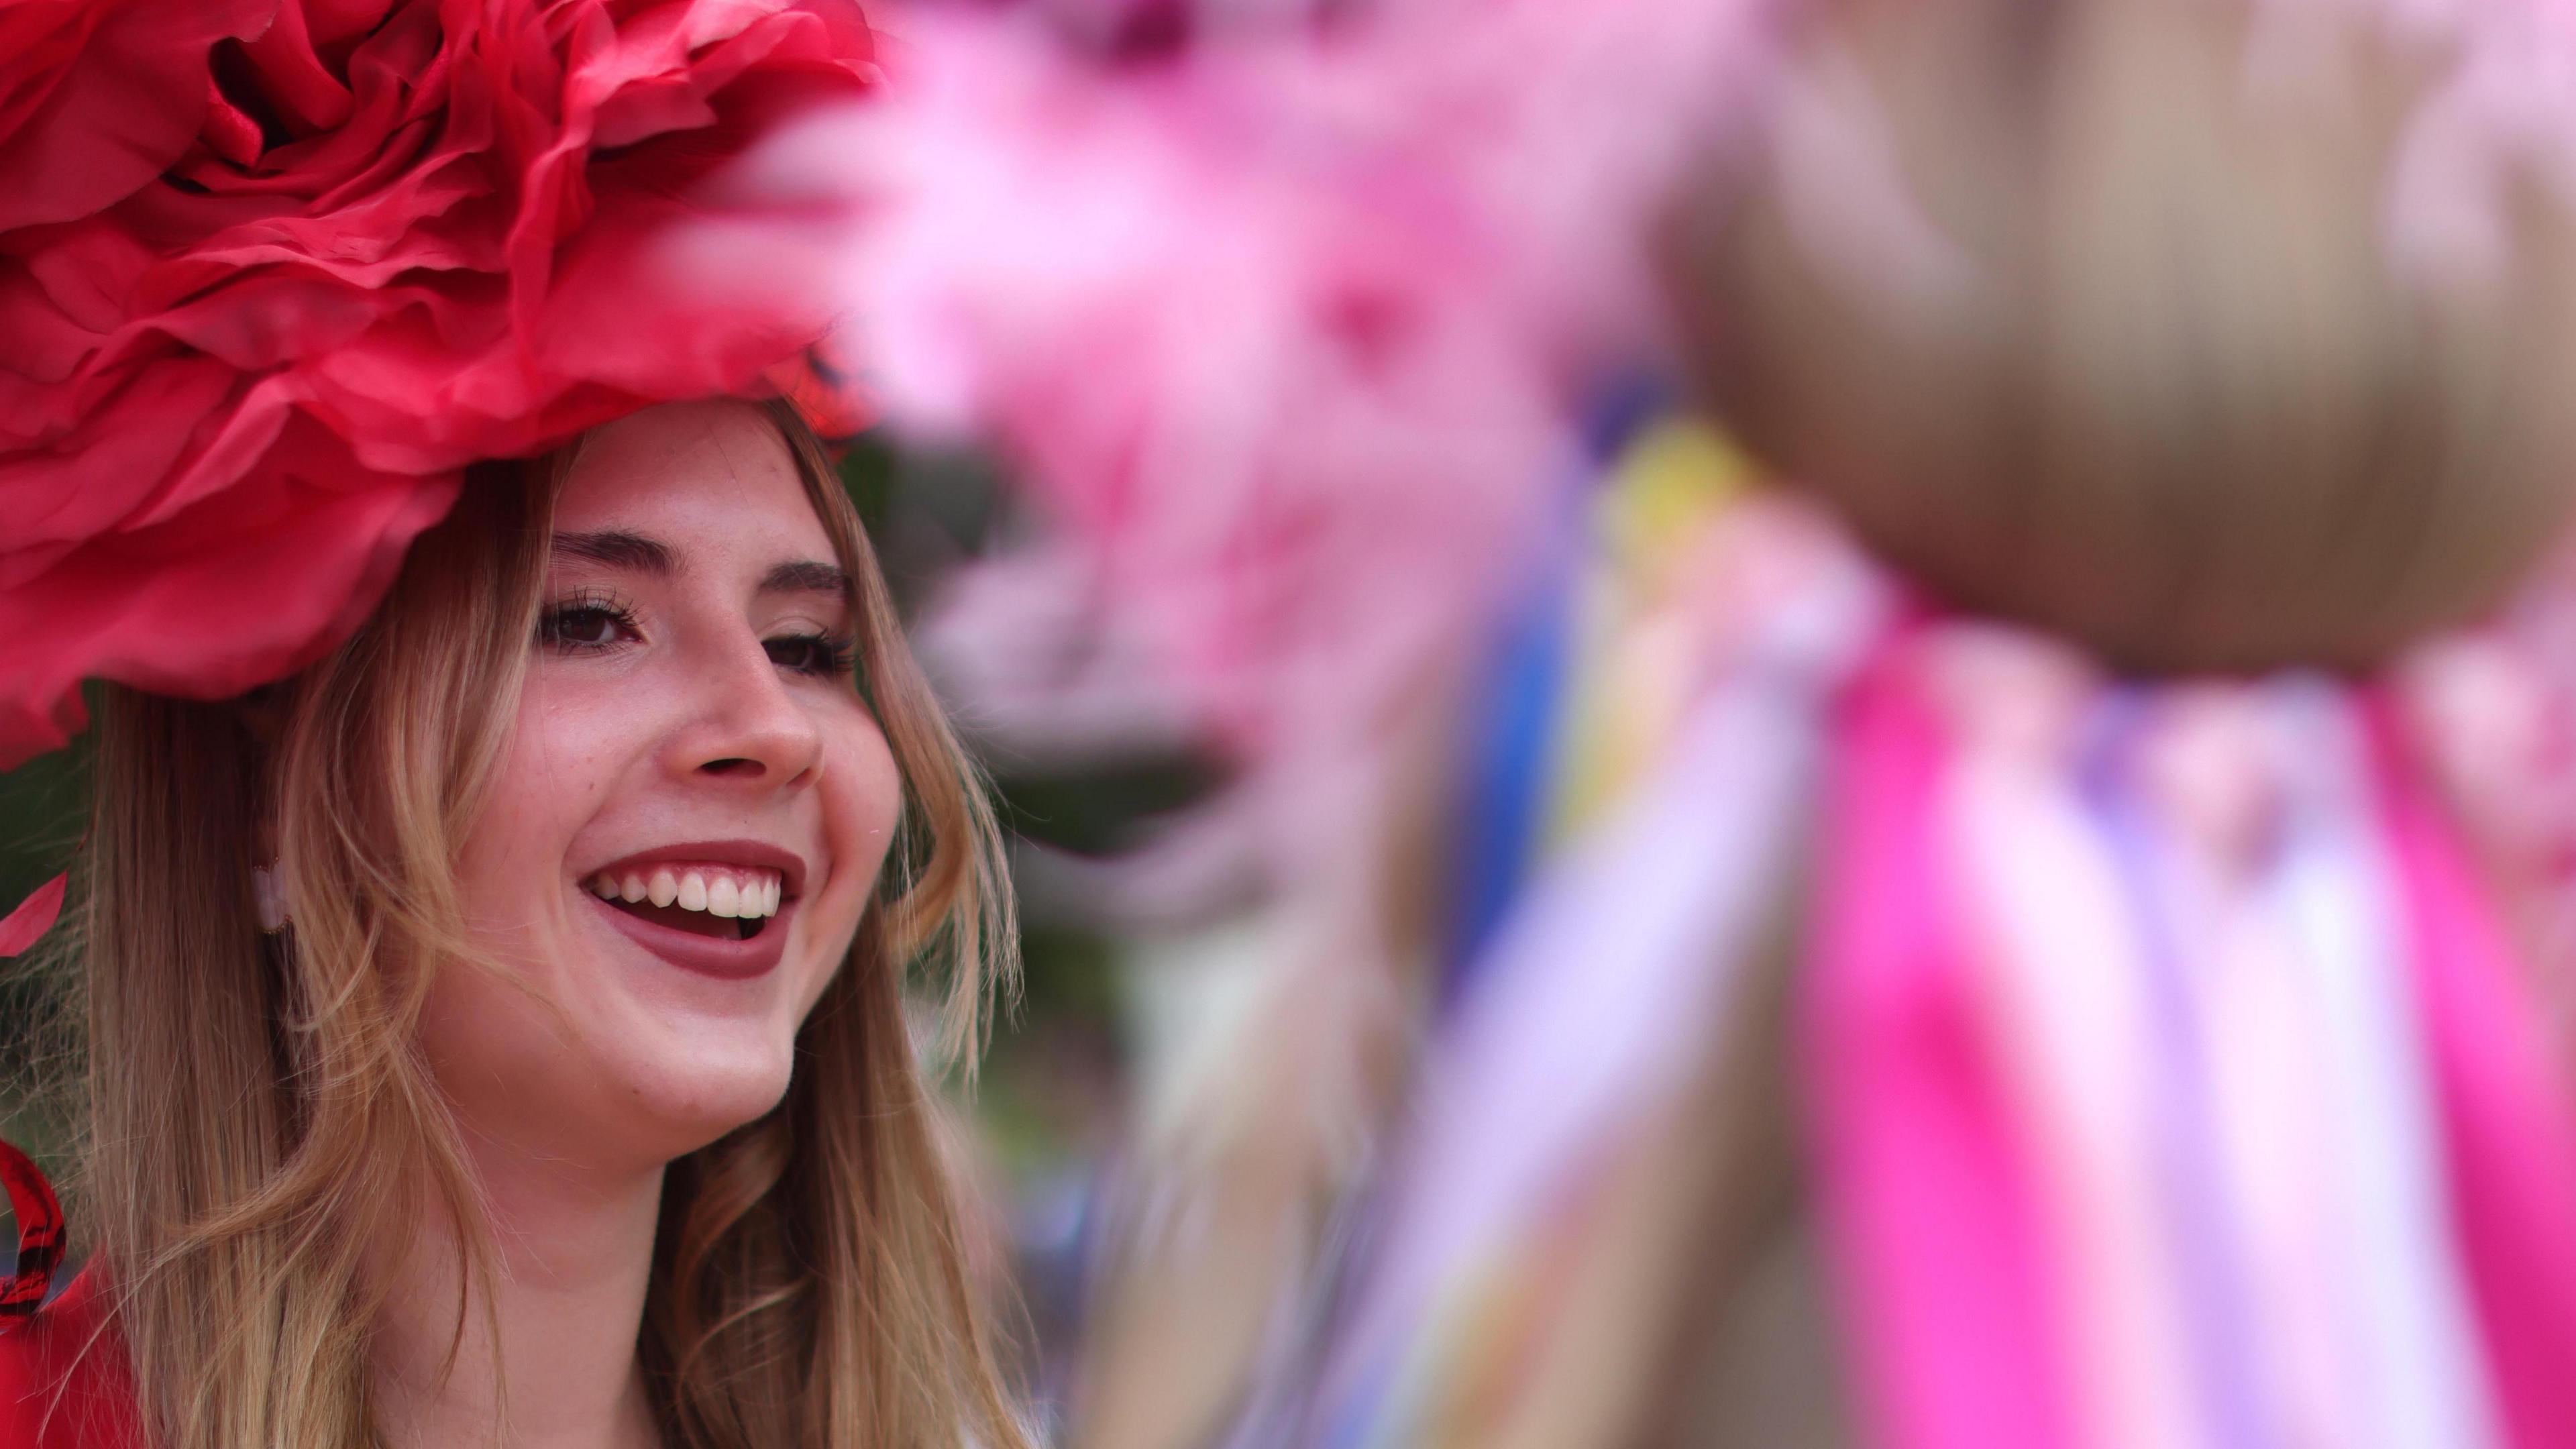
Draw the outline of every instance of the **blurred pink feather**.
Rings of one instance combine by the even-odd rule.
[[[1251,759],[1346,740],[1431,654],[1472,636],[1531,549],[1578,457],[1579,415],[1603,374],[1655,347],[1645,242],[1664,179],[1760,47],[1757,4],[1425,2],[1326,27],[1277,26],[1151,64],[1115,66],[1078,54],[1022,15],[914,13],[892,99],[814,124],[774,145],[739,181],[818,236],[853,320],[854,350],[898,431],[994,444],[1092,562],[1100,608],[1166,670],[1195,720]]]
[[[1576,464],[1577,419],[1602,376],[1662,349],[1651,247],[1676,171],[1750,135],[1775,109],[1776,0],[1401,0],[1321,9],[1295,0],[1138,4],[1058,0],[1010,9],[923,7],[902,12],[886,97],[811,124],[754,158],[737,183],[775,209],[767,230],[805,229],[816,266],[854,318],[852,349],[899,431],[995,445],[1091,562],[1102,616],[1166,673],[1187,712],[1252,759],[1343,735],[1429,656],[1480,629],[1552,515],[1547,501]],[[2357,19],[2445,64],[2387,178],[2389,247],[2397,265],[2454,277],[2492,267],[2504,181],[2533,159],[2576,200],[2576,27],[2571,0],[2262,0],[2247,83],[2293,83],[2324,53],[2317,22]],[[1171,53],[1122,64],[1078,43],[1166,9],[1181,18]],[[808,275],[721,276],[735,236],[698,236],[708,271],[735,288],[808,287]]]

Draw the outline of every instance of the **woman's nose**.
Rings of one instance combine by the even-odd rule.
[[[699,718],[674,740],[673,765],[682,772],[783,786],[808,783],[823,770],[823,738],[807,708],[797,700],[759,640],[747,637],[707,651],[698,682]]]

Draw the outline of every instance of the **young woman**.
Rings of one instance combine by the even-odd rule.
[[[118,689],[103,712],[83,936],[91,1007],[93,1266],[27,1332],[0,1341],[1,1426],[51,1442],[622,1445],[1011,1443],[978,1329],[901,997],[902,967],[932,941],[949,971],[949,1029],[966,1035],[1009,947],[991,824],[966,764],[904,647],[851,507],[793,413],[723,402],[663,405],[601,428],[541,465],[478,469],[455,513],[416,545],[381,609],[324,662],[244,700],[198,704]]]
[[[968,1047],[1013,954],[993,825],[973,774],[906,650],[855,514],[806,422],[776,395],[819,332],[812,317],[703,304],[647,281],[662,220],[714,211],[698,179],[810,103],[872,88],[867,27],[843,4],[243,4],[58,7],[1,38],[0,216],[0,765],[79,724],[74,680],[101,677],[93,814],[64,926],[46,946],[86,1003],[86,1146],[70,1240],[83,1268],[39,1310],[0,1317],[0,1446],[953,1446],[1021,1443],[978,1324],[903,983],[917,964],[945,983],[944,1048]]]

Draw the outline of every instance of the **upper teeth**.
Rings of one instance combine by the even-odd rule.
[[[783,878],[779,872],[761,869],[650,867],[598,874],[589,881],[589,888],[602,899],[678,907],[723,918],[764,918],[776,915],[781,903]]]

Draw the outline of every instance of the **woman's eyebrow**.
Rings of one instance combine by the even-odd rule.
[[[676,574],[676,558],[670,547],[652,538],[629,532],[613,531],[557,533],[551,538],[551,553],[555,559],[586,561],[623,569],[666,577]]]
[[[845,599],[851,595],[852,581],[848,573],[836,565],[817,561],[795,561],[776,565],[765,574],[759,586],[760,593],[807,593],[828,595],[836,599]]]

